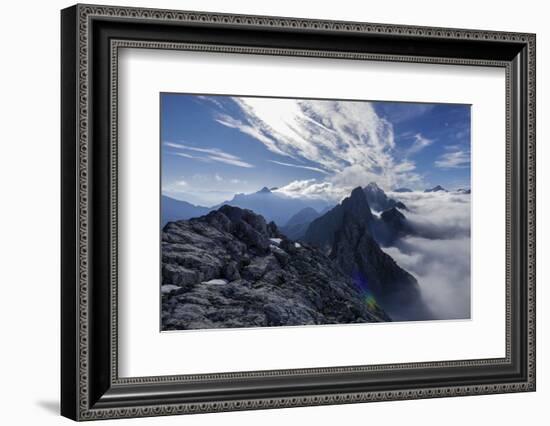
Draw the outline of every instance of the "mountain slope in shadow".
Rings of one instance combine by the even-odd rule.
[[[382,226],[387,226],[389,230],[395,223],[403,225],[404,216],[394,208],[386,213],[386,221],[373,217],[364,189],[356,187],[348,198],[321,217],[313,221],[306,232],[304,241],[320,248],[339,266],[342,271],[352,278],[357,287],[373,295],[394,319],[411,320],[429,319],[431,315],[422,301],[419,285],[414,277],[402,268],[387,254],[382,250],[373,235]]]
[[[303,238],[305,234],[310,223],[321,215],[314,209],[310,207],[306,207],[291,217],[284,227],[281,228],[281,232],[289,238],[293,240],[299,240]]]

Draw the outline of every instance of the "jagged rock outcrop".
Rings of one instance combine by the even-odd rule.
[[[405,204],[400,201],[398,201],[396,202],[394,207],[398,208],[402,210],[408,211],[408,209]]]
[[[468,189],[460,188],[456,190],[456,193],[462,194],[466,195],[471,194],[471,189]]]
[[[386,194],[375,182],[370,182],[364,189],[365,194],[368,202],[371,208],[379,212],[395,207],[399,202],[399,208],[406,209],[406,207],[403,203],[389,197]]]
[[[298,240],[303,238],[308,227],[311,222],[321,215],[314,209],[310,207],[306,207],[291,217],[284,227],[281,228],[281,232],[286,235],[289,239]]]
[[[382,250],[374,235],[386,227],[392,230],[396,227],[395,236],[400,228],[404,230],[406,222],[403,214],[393,207],[378,221],[373,217],[364,191],[359,187],[352,191],[351,195],[328,213],[312,222],[306,233],[305,241],[324,249],[345,274],[352,277],[356,285],[373,295],[388,312],[402,312],[406,319],[423,319],[430,317],[421,300],[420,289],[416,279],[401,267],[387,254]]]
[[[380,217],[380,221],[376,231],[376,238],[379,243],[384,246],[389,246],[394,245],[397,240],[406,236],[416,234],[413,226],[409,223],[404,214],[399,211],[396,207],[394,207],[383,212]]]
[[[286,238],[273,223],[266,223],[263,217],[248,210],[228,206],[224,206],[205,216],[191,220],[168,223],[162,231],[162,330],[213,328],[372,322],[391,321],[390,317],[375,303],[366,303],[364,295],[349,276],[321,251],[304,243],[297,243]]]
[[[354,217],[346,218],[344,225],[338,232],[330,256],[341,268],[347,274],[361,281],[364,286],[381,302],[382,306],[392,306],[413,303],[420,296],[418,283],[414,277],[397,265],[395,261],[383,251],[371,235],[366,225]]]

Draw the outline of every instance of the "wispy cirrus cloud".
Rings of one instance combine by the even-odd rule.
[[[176,149],[178,151],[171,153],[171,154],[186,158],[195,159],[206,162],[218,162],[244,168],[253,168],[255,166],[243,160],[239,157],[228,153],[218,148],[200,148],[184,144],[167,141],[163,144],[168,147]]]
[[[274,160],[268,160],[269,162],[280,165],[288,167],[300,168],[303,169],[310,170],[325,174],[330,174],[329,172],[320,168],[316,167],[302,165],[296,164],[287,163]]]
[[[419,152],[434,142],[434,140],[425,137],[419,133],[417,133],[412,136],[413,140],[412,144],[411,145],[408,149],[406,153],[408,154],[406,155],[413,155]]]
[[[197,95],[197,99],[198,99],[205,102],[209,102],[213,104],[217,107],[221,109],[225,108],[224,107],[223,105],[216,97],[203,95]]]
[[[442,155],[435,161],[434,166],[441,168],[465,168],[470,167],[470,152],[465,150],[459,150],[457,151],[449,152]]]
[[[201,159],[198,157],[187,153],[177,152],[172,154],[185,158],[196,159]]]
[[[248,135],[262,143],[272,152],[285,156],[288,154],[278,148],[276,141],[266,132],[259,126],[255,126],[234,118],[227,114],[219,114],[216,119],[216,122],[225,126],[236,129]]]
[[[224,112],[217,115],[216,120],[219,124],[235,129],[252,137],[273,153],[294,160],[294,163],[283,159],[277,163],[289,167],[307,168],[326,174],[326,178],[321,182],[310,179],[291,183],[278,190],[289,195],[315,195],[322,189],[338,198],[347,194],[351,188],[373,181],[387,189],[404,184],[411,185],[422,180],[421,176],[415,172],[415,163],[409,160],[397,160],[395,154],[394,130],[390,122],[378,115],[372,103],[367,102],[260,98],[232,98],[239,112],[232,115]],[[423,139],[417,144],[428,144]]]

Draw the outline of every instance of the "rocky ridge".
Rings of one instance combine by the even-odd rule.
[[[351,195],[325,215],[312,222],[304,238],[305,241],[324,250],[347,276],[351,276],[356,285],[379,300],[381,305],[397,312],[407,306],[417,306],[419,311],[425,311],[420,300],[420,289],[415,278],[401,267],[387,254],[382,250],[375,236],[382,237],[386,240],[395,239],[406,231],[407,223],[403,214],[394,207],[384,212],[379,220],[373,216],[365,192],[360,186],[352,191]]]
[[[228,206],[224,206],[199,218],[168,223],[164,228],[162,234],[162,330],[240,327],[376,322],[392,320],[372,299],[367,303],[362,289],[332,260],[321,251],[312,246],[287,239],[272,222],[267,224],[263,217],[249,210]]]

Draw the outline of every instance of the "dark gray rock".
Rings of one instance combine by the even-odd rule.
[[[283,325],[287,323],[290,316],[286,308],[275,303],[268,303],[263,306],[264,313],[267,321],[269,325]]]
[[[162,266],[162,273],[163,283],[170,283],[179,286],[189,286],[195,284],[199,282],[199,274],[197,271],[191,270],[177,264],[165,263]]]
[[[396,200],[387,196],[385,192],[375,183],[371,181],[364,189],[365,194],[368,202],[371,208],[379,212],[395,207],[396,207],[399,202],[399,208],[406,209],[406,207],[403,203]]]
[[[230,281],[234,281],[240,279],[240,275],[238,265],[236,261],[232,260],[231,260],[224,266],[223,271],[223,275],[226,279]]]
[[[351,276],[360,278],[369,291],[386,303],[392,302],[397,297],[415,298],[419,296],[419,288],[418,284],[413,276],[398,266],[396,262],[383,251],[371,235],[365,224],[350,217],[344,224],[337,234],[330,257],[336,261],[344,272]]]
[[[383,212],[382,213],[373,234],[378,243],[384,246],[390,246],[395,245],[398,240],[406,236],[415,235],[416,231],[406,218],[404,214],[399,211],[396,207],[394,207]]]
[[[402,210],[408,211],[408,209],[405,204],[400,201],[398,201],[395,203],[395,207],[398,208]]]
[[[336,206],[322,216],[314,220],[309,226],[303,239],[304,241],[320,248],[329,254],[334,242],[335,235],[343,225],[345,216],[355,217],[369,225],[373,223],[374,219],[365,193],[361,187],[357,187],[352,191],[351,195],[343,200],[342,203]]]
[[[402,319],[413,320],[430,318],[430,314],[422,302],[419,285],[414,277],[402,268],[387,254],[380,247],[380,243],[391,243],[410,230],[405,217],[397,208],[393,207],[383,213],[380,219],[376,219],[371,213],[365,192],[360,188],[355,188],[350,196],[333,209],[310,224],[304,240],[309,243],[322,249],[338,265],[345,275],[352,277],[354,284],[362,293],[373,296],[384,310],[393,315],[398,312]]]
[[[275,224],[267,224],[262,217],[251,212],[233,207],[224,206],[203,217],[190,220],[171,223],[164,228],[162,235],[163,285],[174,285],[187,279],[185,287],[162,294],[162,330],[174,330],[206,328],[249,327],[391,321],[390,317],[379,307],[366,304],[363,296],[350,277],[343,272],[333,261],[316,248],[304,243],[298,245],[281,234]],[[210,285],[203,283],[212,279],[229,281],[223,285]],[[195,272],[193,280],[187,271]],[[271,239],[277,239],[275,244]]]

